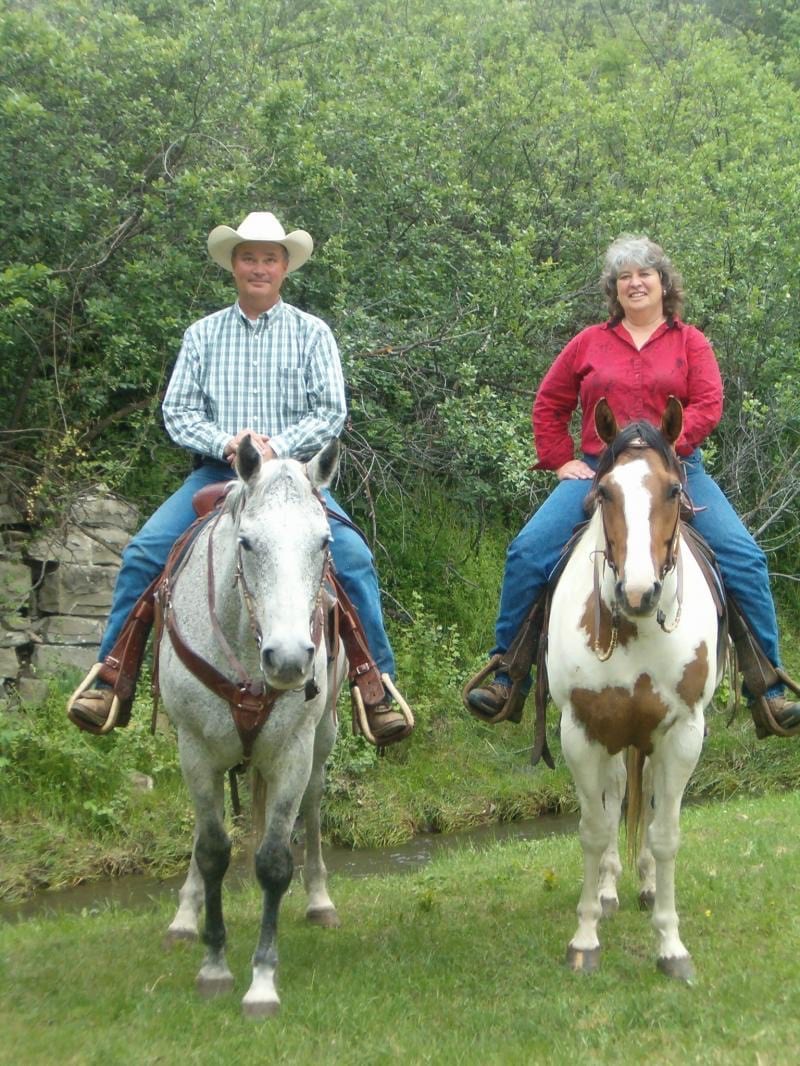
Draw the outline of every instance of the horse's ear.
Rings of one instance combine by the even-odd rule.
[[[619,427],[615,417],[605,397],[602,397],[596,404],[594,412],[594,421],[596,430],[599,437],[606,445],[609,445],[617,435],[619,431]]]
[[[670,444],[673,446],[680,436],[683,428],[683,407],[680,401],[672,394],[668,400],[665,410],[662,416],[661,427],[661,432]]]
[[[320,488],[327,487],[333,479],[337,471],[339,458],[339,439],[333,438],[308,462],[306,467],[309,480],[314,488]]]
[[[259,472],[261,465],[261,455],[252,442],[251,437],[248,433],[238,446],[236,454],[236,469],[241,479],[248,483]]]

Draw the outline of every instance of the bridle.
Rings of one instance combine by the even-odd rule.
[[[611,550],[603,495],[597,490],[600,480],[596,478],[595,490],[596,504],[600,511],[603,534],[603,548],[594,551],[593,586],[595,633],[593,649],[600,662],[609,660],[618,644],[621,612],[616,595],[610,609],[611,617],[611,632],[608,648],[604,650],[600,644],[600,632],[602,603],[601,592],[601,568],[607,566],[618,581],[618,567]],[[681,490],[676,496],[675,520],[665,561],[659,571],[659,579],[662,583],[673,570],[676,575],[676,613],[673,622],[668,625],[663,609],[659,607],[656,614],[657,623],[666,634],[676,630],[681,618],[683,597],[683,560],[679,548],[681,523],[681,506],[685,500],[691,509],[682,479]],[[633,439],[627,447],[645,450],[651,447],[639,439]]]

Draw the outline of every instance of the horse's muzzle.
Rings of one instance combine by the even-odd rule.
[[[660,581],[654,582],[650,587],[643,590],[628,589],[624,581],[620,580],[615,584],[615,593],[617,602],[621,610],[627,615],[634,617],[645,617],[650,616],[657,610],[663,586]]]
[[[261,653],[262,669],[265,679],[271,687],[278,689],[292,689],[304,683],[308,676],[316,649],[310,640],[304,643],[295,643],[290,648],[276,642],[272,644],[262,646]]]

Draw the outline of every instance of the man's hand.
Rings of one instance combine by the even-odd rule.
[[[579,459],[573,459],[559,467],[556,471],[557,476],[559,480],[590,479],[594,479],[594,471],[586,463]]]
[[[225,446],[223,454],[231,466],[234,464],[238,448],[244,438],[249,434],[253,446],[261,453],[262,459],[267,460],[277,458],[276,454],[269,443],[270,437],[257,433],[250,429],[244,429],[229,439]]]

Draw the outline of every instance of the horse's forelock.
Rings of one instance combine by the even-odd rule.
[[[290,460],[273,460],[263,464],[258,480],[251,489],[250,498],[253,505],[257,506],[277,497],[281,503],[302,502],[308,498],[311,491],[310,485],[301,464]]]
[[[600,480],[607,475],[624,453],[633,449],[653,449],[662,460],[667,469],[672,470],[683,482],[684,478],[681,465],[673,449],[660,430],[649,422],[634,422],[625,427],[604,450],[601,454],[593,483],[593,489],[597,486]]]

